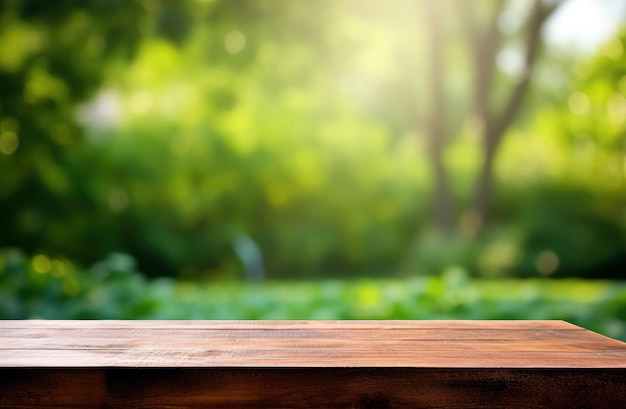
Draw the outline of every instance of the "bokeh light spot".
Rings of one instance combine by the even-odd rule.
[[[460,224],[460,230],[465,234],[469,236],[473,236],[479,231],[482,224],[482,218],[477,212],[473,211],[468,211],[463,213],[461,217]]]
[[[555,273],[558,268],[559,264],[559,258],[557,254],[550,250],[547,250],[540,252],[536,259],[536,267],[539,272],[543,275],[550,275]]]
[[[103,53],[106,47],[106,42],[105,37],[100,35],[91,36],[88,41],[86,47],[87,51],[92,57],[96,58],[102,56]]]
[[[41,254],[37,254],[39,255],[34,256],[32,262],[33,267],[35,271],[42,274],[47,272],[50,271],[51,266],[51,262],[49,258],[46,256]]]
[[[618,88],[621,93],[621,94],[626,95],[626,75],[625,75],[621,77],[618,84]]]
[[[619,38],[613,38],[608,42],[604,45],[603,50],[604,54],[609,58],[613,60],[618,60],[622,57],[624,49],[622,43]]]
[[[506,240],[499,240],[488,245],[480,257],[479,262],[480,267],[484,274],[489,277],[494,277],[503,276],[515,266],[520,256],[519,254],[519,250],[513,242]]]
[[[610,99],[607,105],[608,114],[610,121],[617,125],[623,125],[626,121],[626,98],[620,94],[614,94]]]
[[[78,296],[80,292],[80,285],[76,279],[67,279],[63,281],[62,285],[62,289],[64,293],[68,296],[73,298],[74,297]]]
[[[128,207],[129,201],[128,195],[124,189],[118,188],[114,188],[109,192],[108,199],[108,203],[110,208],[115,212],[120,212],[124,211]]]
[[[58,260],[52,260],[51,265],[51,273],[56,277],[61,277],[65,275],[67,271],[65,264],[62,261]]]
[[[4,117],[0,122],[0,133],[4,132],[5,131],[11,131],[17,133],[19,133],[20,129],[20,124],[18,120],[16,118],[12,117]]]
[[[366,309],[370,309],[378,305],[381,300],[381,296],[377,287],[372,284],[365,284],[360,287],[358,291],[357,300],[359,307]]]
[[[236,54],[243,50],[246,44],[246,38],[242,32],[238,30],[233,30],[226,34],[224,38],[224,46],[227,52],[231,54]]]
[[[51,136],[55,143],[62,145],[66,145],[70,144],[71,140],[71,131],[69,127],[65,124],[59,124],[55,126],[51,134]]]
[[[276,59],[277,55],[277,50],[275,44],[270,42],[266,42],[259,47],[257,55],[258,59],[263,63],[270,63]]]
[[[526,66],[522,52],[519,48],[513,47],[507,47],[498,53],[497,58],[497,65],[500,70],[516,80],[521,78],[525,72]]]
[[[290,193],[288,189],[284,184],[274,181],[267,184],[266,188],[266,192],[267,198],[271,205],[276,208],[280,208],[285,206],[289,203],[290,199]]]
[[[153,104],[153,97],[148,91],[142,90],[134,93],[130,100],[130,108],[132,112],[138,115],[142,115],[148,112],[152,108]]]
[[[570,95],[568,101],[568,105],[572,113],[576,115],[584,115],[588,113],[591,105],[589,97],[585,94],[581,92],[575,92]]]
[[[9,131],[4,131],[0,136],[0,152],[6,155],[10,155],[14,153],[18,149],[19,145],[19,138],[15,132]]]
[[[150,13],[154,13],[158,12],[161,8],[161,0],[142,0],[141,3],[145,10]]]
[[[172,138],[170,146],[173,153],[178,156],[182,156],[186,155],[189,151],[191,147],[191,143],[190,139],[179,135]]]

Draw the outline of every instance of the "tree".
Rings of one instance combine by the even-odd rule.
[[[141,39],[148,35],[162,35],[174,41],[181,41],[186,34],[188,14],[183,2],[149,2],[118,0],[61,1],[55,2],[25,0],[0,2],[0,108],[0,132],[5,134],[0,164],[0,212],[3,216],[0,240],[0,246],[18,246],[33,251],[41,246],[42,236],[54,236],[55,226],[67,226],[69,220],[93,216],[99,206],[90,194],[86,169],[72,169],[72,159],[85,148],[84,132],[76,121],[76,107],[91,97],[100,87],[114,64],[131,59]],[[81,200],[68,201],[70,196]]]
[[[483,158],[481,168],[476,183],[473,200],[469,214],[477,232],[489,217],[493,185],[494,161],[505,132],[514,121],[524,102],[541,47],[541,31],[548,18],[562,2],[558,1],[550,2],[535,0],[532,4],[517,39],[523,41],[523,66],[519,77],[510,81],[510,91],[503,101],[496,101],[498,92],[496,85],[501,79],[497,72],[497,55],[507,44],[507,36],[502,30],[500,21],[507,2],[497,0],[492,2],[486,16],[481,16],[475,2],[459,1],[453,3],[458,9],[463,28],[462,35],[466,39],[473,75],[468,116],[478,127],[481,138]],[[444,21],[445,7],[452,4],[425,0],[423,14],[426,19],[428,38],[428,73],[430,80],[430,104],[427,114],[426,131],[432,168],[435,180],[435,190],[434,194],[437,223],[441,231],[448,234],[452,232],[454,224],[452,197],[443,159],[443,154],[451,132],[450,125],[451,121],[446,109],[445,97],[447,84],[444,59],[445,39]]]

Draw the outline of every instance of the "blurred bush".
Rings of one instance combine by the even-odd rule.
[[[546,61],[545,70],[557,70],[559,80],[536,81],[523,120],[508,131],[496,159],[496,187],[492,218],[478,234],[480,222],[467,211],[481,154],[477,124],[449,124],[459,128],[444,155],[458,215],[453,234],[443,234],[435,228],[432,194],[434,182],[423,126],[405,94],[414,88],[418,106],[429,105],[420,92],[426,81],[419,64],[421,39],[413,15],[390,8],[383,11],[376,2],[291,2],[278,9],[269,1],[123,1],[47,2],[32,0],[0,3],[0,244],[42,256],[35,265],[16,252],[5,271],[23,292],[2,301],[19,316],[37,315],[39,301],[21,303],[19,299],[55,299],[67,308],[79,308],[72,295],[91,300],[72,316],[114,313],[109,297],[137,297],[137,310],[150,309],[151,302],[132,292],[144,284],[128,262],[118,255],[87,271],[75,269],[69,259],[87,266],[116,251],[133,255],[144,275],[190,279],[243,277],[243,265],[233,247],[240,237],[248,237],[259,247],[268,278],[292,278],[415,275],[436,276],[458,267],[475,277],[626,277],[626,178],[624,133],[626,122],[625,32],[618,35],[585,60]],[[452,78],[455,94],[447,96],[451,112],[461,111],[467,78]],[[455,68],[467,63],[452,44],[449,49]],[[97,281],[104,287],[101,293],[92,288]]]
[[[51,259],[41,254],[30,257],[16,250],[5,250],[0,253],[0,319],[46,318],[51,319],[355,319],[562,319],[609,336],[626,340],[626,284],[605,281],[559,280],[538,279],[493,281],[470,279],[466,271],[460,268],[449,268],[439,277],[425,277],[402,280],[376,279],[275,282],[261,284],[176,282],[167,279],[147,280],[136,271],[131,257],[120,254],[113,255],[83,271],[66,260]]]
[[[150,289],[155,284],[148,284],[143,276],[135,270],[134,260],[125,254],[113,254],[83,272],[67,259],[54,259],[42,254],[29,258],[19,250],[9,249],[0,253],[0,314],[3,319],[25,319],[30,318],[67,319],[139,318],[148,316],[156,310],[164,300],[157,299]]]

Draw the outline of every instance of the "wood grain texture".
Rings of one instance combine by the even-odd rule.
[[[626,372],[619,370],[562,370],[444,369],[380,368],[232,368],[213,369],[187,368],[161,368],[55,369],[27,368],[19,370],[0,368],[0,408],[207,408],[224,409],[247,408],[338,408],[371,409],[402,408],[594,408],[603,409],[624,407],[626,400]]]
[[[0,408],[364,408],[621,408],[626,400],[626,344],[560,321],[0,321]]]
[[[338,367],[482,368],[626,368],[626,344],[599,335],[561,321],[270,321],[0,321],[0,367],[171,367]]]

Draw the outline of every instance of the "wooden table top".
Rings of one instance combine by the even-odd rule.
[[[562,321],[62,321],[28,320],[24,321],[0,321],[0,367],[63,368],[164,368],[173,367],[214,368],[444,368],[626,368],[626,344],[600,335]]]

